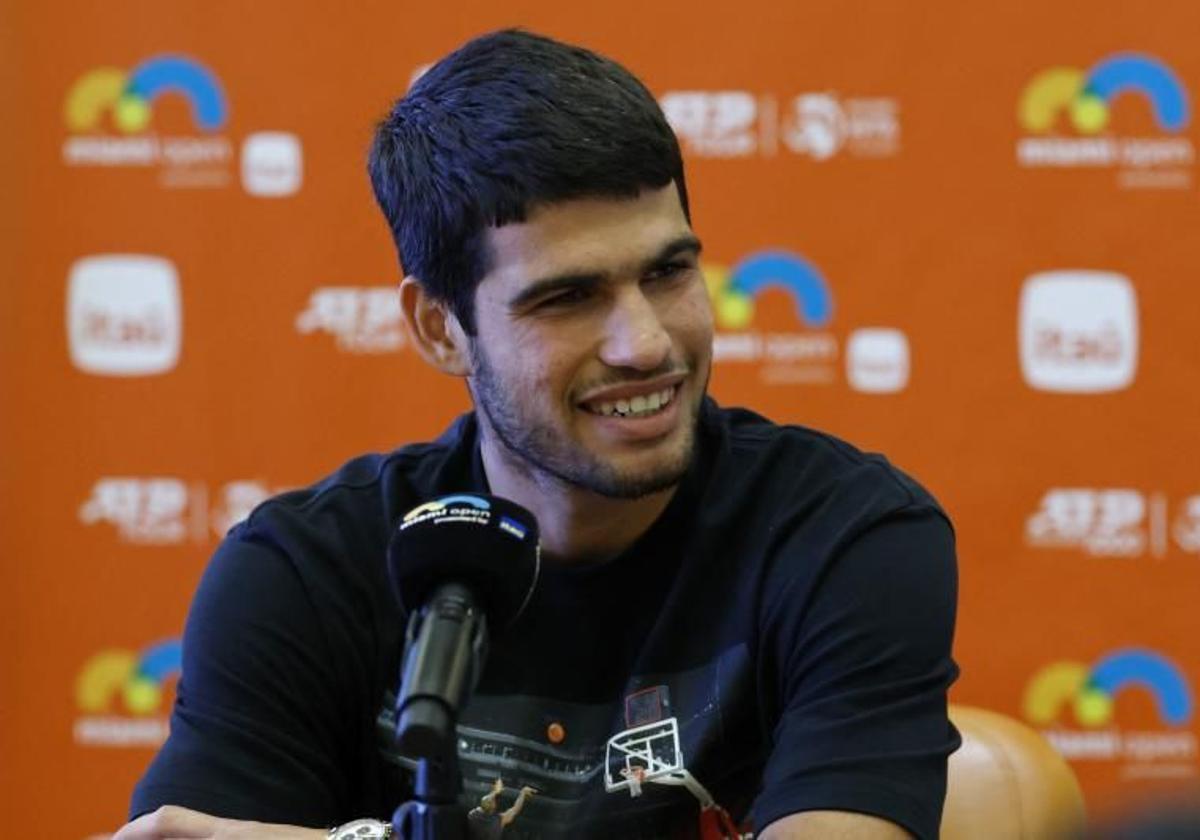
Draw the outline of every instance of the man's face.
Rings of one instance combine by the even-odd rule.
[[[478,286],[475,302],[477,334],[471,342],[471,391],[482,420],[494,432],[506,461],[539,477],[551,476],[607,497],[634,498],[671,487],[679,481],[692,459],[697,414],[707,383],[711,360],[712,314],[698,263],[699,245],[683,214],[674,183],[662,189],[644,191],[635,199],[581,199],[534,209],[525,222],[489,230],[491,269]]]

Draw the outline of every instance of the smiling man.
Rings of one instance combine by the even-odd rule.
[[[388,537],[407,509],[447,493],[487,492],[513,499],[538,516],[546,562],[542,579],[521,619],[494,642],[478,688],[462,715],[458,735],[466,805],[487,801],[512,819],[475,822],[506,837],[639,837],[888,838],[937,836],[948,756],[959,741],[946,716],[946,690],[958,672],[950,656],[956,589],[953,531],[934,499],[887,461],[820,433],[718,406],[705,394],[711,362],[712,320],[677,142],[650,93],[622,67],[592,52],[511,30],[476,39],[434,66],[380,123],[371,152],[370,176],[407,270],[400,301],[414,344],[430,365],[466,381],[475,408],[434,441],[357,459],[314,487],[270,500],[230,532],[205,574],[185,634],[183,675],[168,741],[136,790],[122,840],[176,837],[388,837],[390,812],[411,793],[411,773],[393,749],[391,714],[403,649],[402,624],[389,592],[385,560]]]

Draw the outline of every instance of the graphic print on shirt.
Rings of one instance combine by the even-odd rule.
[[[735,814],[745,814],[760,781],[762,749],[741,726],[736,734],[723,731],[735,722],[722,719],[722,709],[747,708],[749,657],[741,645],[726,652],[714,662],[677,674],[632,678],[623,702],[590,704],[521,695],[476,694],[462,714],[458,728],[458,749],[463,782],[462,802],[471,808],[500,780],[512,792],[529,785],[538,792],[502,835],[506,838],[669,837],[742,838],[729,813],[714,802],[714,791]],[[395,754],[393,697],[390,693],[376,722],[380,749],[387,761],[415,771],[415,763]],[[624,793],[641,783],[638,797]]]
[[[669,689],[665,684],[634,692],[625,698],[625,721],[628,728],[610,737],[606,747],[605,789],[609,794],[627,791],[632,798],[642,797],[646,783],[682,787],[695,797],[700,807],[699,829],[701,838],[730,838],[734,840],[752,837],[750,833],[743,834],[726,809],[719,805],[708,790],[685,766],[685,758],[680,745],[678,718],[669,715]]]

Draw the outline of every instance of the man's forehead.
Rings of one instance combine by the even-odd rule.
[[[645,190],[634,198],[585,198],[537,206],[528,215],[525,221],[488,229],[489,270],[485,280],[495,280],[505,284],[565,273],[615,273],[635,269],[654,256],[666,245],[690,234],[691,230],[680,204],[677,191],[673,183],[663,188]]]

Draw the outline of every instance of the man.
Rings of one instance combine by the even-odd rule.
[[[403,621],[389,595],[384,557],[390,533],[408,508],[450,492],[488,492],[515,500],[537,515],[546,562],[539,588],[515,627],[494,639],[484,674],[459,726],[465,802],[475,801],[495,783],[538,789],[505,837],[713,837],[754,830],[764,839],[935,837],[944,793],[946,757],[959,742],[945,715],[956,585],[952,530],[934,499],[886,462],[819,433],[720,408],[705,396],[711,361],[712,323],[677,142],[650,93],[624,69],[595,53],[510,30],[474,40],[432,68],[379,126],[368,168],[408,273],[401,286],[402,310],[417,349],[435,368],[466,380],[475,408],[434,442],[358,459],[316,486],[269,501],[231,531],[206,572],[187,624],[183,670],[170,738],[136,790],[123,840],[174,837],[321,837],[326,832],[296,827],[342,825],[332,836],[384,837],[382,820],[411,790],[409,773],[391,745],[391,708],[401,663]]]

